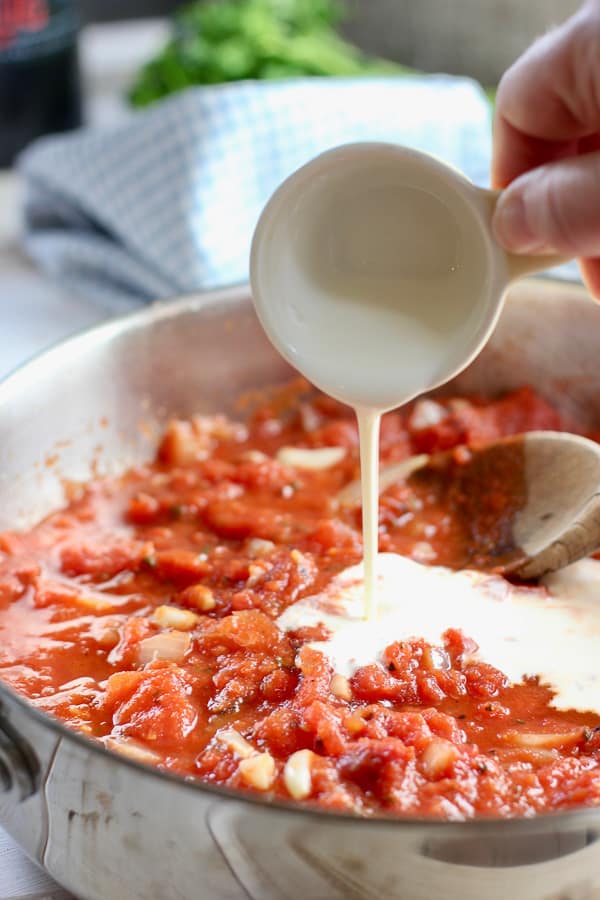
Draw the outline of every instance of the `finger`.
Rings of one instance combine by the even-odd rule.
[[[578,142],[578,154],[590,153],[596,151],[600,151],[600,132],[586,137],[582,139]]]
[[[600,301],[600,258],[588,258],[580,260],[580,266],[584,282],[592,296]]]
[[[497,97],[494,133],[493,181],[499,186],[505,186],[515,177],[530,168],[563,158],[575,152],[579,140],[600,130],[600,57],[598,53],[600,38],[600,4],[594,3],[578,13],[563,27],[550,33],[536,43],[510,68],[501,81]]]
[[[496,120],[494,127],[494,147],[491,178],[493,187],[501,189],[507,187],[516,177],[530,170],[555,161],[575,155],[578,151],[578,144],[577,140],[559,141],[548,141],[523,133],[505,120]]]
[[[520,253],[556,252],[564,256],[600,258],[600,152],[595,152],[549,164],[519,176],[503,193],[498,202],[493,221],[493,228],[499,242],[508,250]]]

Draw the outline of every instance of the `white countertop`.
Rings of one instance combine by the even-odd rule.
[[[106,317],[106,312],[65,291],[40,274],[27,259],[19,247],[13,224],[18,218],[18,184],[14,175],[1,172],[0,180],[0,378],[29,357],[70,333],[93,324]],[[10,233],[7,221],[9,214],[13,216]]]
[[[54,284],[34,268],[19,247],[20,184],[12,171],[0,171],[0,378],[34,354],[69,334],[96,323],[109,316],[107,310],[94,305]],[[167,28],[162,20],[87,27],[80,38],[82,73],[86,94],[86,118],[92,125],[115,122],[127,112],[121,97],[133,71],[164,42]],[[70,896],[28,860],[0,828],[0,900],[66,900]]]

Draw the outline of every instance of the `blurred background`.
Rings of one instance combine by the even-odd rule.
[[[576,0],[337,0],[213,0],[184,5],[173,0],[0,0],[0,166],[8,166],[19,150],[39,133],[67,130],[82,122],[96,121],[98,93],[111,91],[116,102],[127,94],[135,106],[147,105],[165,94],[193,83],[212,83],[249,78],[272,78],[299,75],[348,75],[387,71],[379,59],[392,61],[411,70],[465,75],[476,78],[491,94],[503,71],[537,35],[564,19],[578,7]],[[292,21],[298,35],[282,52],[274,48]],[[173,16],[178,39],[165,51]],[[139,75],[144,62],[155,59],[150,69]],[[112,103],[113,114],[119,109],[119,102]]]
[[[52,167],[44,169],[44,185],[37,177],[26,182],[14,164],[21,150],[41,135],[69,131],[81,125],[98,129],[128,127],[135,109],[150,107],[166,95],[192,85],[251,79],[279,79],[302,75],[398,75],[439,72],[474,77],[486,90],[491,101],[500,75],[535,37],[567,18],[578,6],[577,0],[206,0],[185,4],[171,0],[0,0],[0,374],[35,350],[74,329],[90,324],[108,313],[67,288],[66,277],[79,261],[74,250],[67,260],[45,246],[34,261],[27,235],[24,199],[33,188],[44,214],[36,220],[50,241],[63,200],[75,218],[80,195],[53,197],[43,193],[53,181]],[[478,139],[481,158],[489,141],[489,107],[481,95],[475,101],[486,108],[475,133],[465,140],[465,152],[474,157]],[[419,116],[419,101],[396,112],[397,128],[410,127]],[[126,225],[110,220],[115,252],[127,251]],[[466,107],[450,111],[456,133],[469,126],[473,112]],[[83,238],[99,224],[92,214],[75,235]],[[188,221],[186,239],[202,243],[201,226],[194,233]],[[56,240],[66,240],[72,224],[56,228]],[[439,131],[436,116],[430,132],[435,137]],[[252,162],[255,153],[250,141],[247,158]],[[352,114],[358,122],[364,110],[355,109]],[[189,125],[181,128],[191,141]],[[144,204],[141,189],[135,202]],[[99,281],[102,265],[95,264]]]
[[[341,30],[367,52],[385,56],[424,71],[441,71],[472,76],[492,86],[504,70],[534,38],[575,11],[580,4],[574,0],[457,0],[348,0],[348,20]],[[172,0],[81,0],[83,19],[89,22],[155,16],[167,16],[182,4]]]

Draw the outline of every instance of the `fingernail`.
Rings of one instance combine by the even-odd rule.
[[[496,238],[507,250],[519,253],[542,253],[546,248],[544,242],[535,236],[531,230],[527,219],[524,201],[521,193],[515,192],[508,192],[499,199],[493,219],[493,228]]]

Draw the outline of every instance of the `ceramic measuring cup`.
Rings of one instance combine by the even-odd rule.
[[[400,146],[382,143],[359,143],[338,147],[315,158],[284,181],[269,200],[257,224],[251,251],[251,282],[256,311],[268,337],[285,358],[324,391],[352,406],[389,409],[441,384],[462,370],[478,353],[495,327],[508,285],[519,277],[557,265],[557,258],[517,256],[506,252],[494,239],[490,224],[499,193],[475,187],[464,175],[430,155]]]

